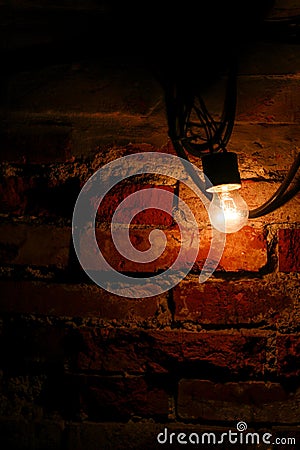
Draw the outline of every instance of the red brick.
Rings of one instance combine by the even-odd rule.
[[[0,306],[0,310],[5,313],[24,314],[34,314],[50,316],[85,317],[99,318],[105,320],[110,320],[142,322],[146,320],[151,320],[157,316],[160,301],[163,301],[164,297],[162,296],[143,299],[129,299],[112,294],[96,286],[84,285],[76,285],[40,282],[20,281],[0,281],[0,291],[1,295]]]
[[[252,382],[230,382],[222,384],[204,380],[190,379],[184,379],[179,382],[178,403],[178,410],[179,418],[193,420],[197,419],[206,420],[233,421],[242,420],[247,422],[251,422],[255,416],[255,422],[284,423],[297,423],[300,404],[299,397],[299,392],[293,393],[288,392],[278,383]]]
[[[186,233],[187,239],[187,243],[180,257],[177,259],[180,250],[181,240],[180,233],[177,226],[162,231],[166,237],[167,241],[165,249],[159,257],[148,263],[139,263],[134,261],[134,255],[130,261],[129,255],[126,258],[120,255],[115,247],[111,237],[110,230],[102,226],[96,229],[96,236],[99,247],[104,257],[113,268],[121,272],[155,272],[168,269],[178,259],[173,268],[180,269],[193,266],[193,271],[199,272],[202,268],[207,257],[211,243],[211,230],[200,230],[200,244],[195,238],[194,230]],[[259,230],[247,227],[234,234],[227,236],[223,254],[218,265],[216,263],[216,270],[235,272],[243,271],[258,272],[267,262],[267,244],[264,234]],[[153,228],[142,229],[140,228],[130,228],[130,239],[134,247],[141,251],[147,251],[150,246],[148,238]],[[89,247],[87,242],[84,238],[81,242],[81,258],[84,263],[89,269],[98,270],[106,270],[105,266],[100,266],[94,257],[95,249]],[[125,226],[117,230],[119,238],[123,232],[126,237],[127,231]],[[192,265],[194,252],[197,251],[197,245],[199,248],[194,264]]]
[[[277,355],[278,375],[286,377],[299,377],[300,373],[300,338],[299,334],[293,334],[287,335],[278,335],[276,339],[277,351]]]
[[[144,377],[122,377],[118,376],[112,377],[81,376],[76,378],[72,377],[70,382],[77,387],[72,387],[72,391],[79,390],[81,412],[87,415],[88,420],[110,420],[112,421],[128,419],[134,416],[149,417],[167,417],[169,410],[169,396],[165,389],[156,384],[149,384]]]
[[[81,371],[103,371],[107,373],[142,373],[148,370],[159,373],[164,373],[169,371],[184,370],[187,366],[196,370],[209,370],[214,374],[217,370],[236,374],[241,372],[251,374],[260,374],[264,372],[264,365],[266,361],[266,351],[267,337],[266,333],[212,332],[161,331],[93,330],[87,328],[78,330],[79,335],[75,340],[80,343],[73,367]]]
[[[45,266],[54,265],[59,268],[66,267],[69,262],[69,254],[71,239],[71,231],[70,227],[57,227],[49,225],[30,225],[22,223],[2,223],[0,226],[0,238],[2,262],[17,265],[26,265]]]
[[[256,229],[249,226],[245,226],[239,231],[235,233],[226,235],[226,242],[224,250],[218,269],[228,271],[238,272],[239,271],[244,271],[257,272],[265,266],[267,262],[267,243],[265,233],[260,229]]]
[[[183,358],[187,361],[193,361],[206,362],[210,366],[217,368],[222,368],[226,371],[230,368],[230,374],[239,372],[241,370],[250,373],[262,373],[264,370],[264,366],[266,359],[266,336],[263,332],[253,333],[230,333],[223,332],[219,333],[211,332],[205,332],[204,334],[192,333],[192,335],[183,335]]]
[[[118,223],[128,223],[142,225],[161,225],[168,226],[172,225],[173,219],[171,215],[166,212],[153,208],[146,209],[147,207],[147,202],[144,204],[142,195],[138,198],[131,197],[126,206],[122,211],[119,217]],[[124,185],[124,183],[119,183],[116,187],[112,188],[108,194],[104,198],[100,205],[97,215],[97,220],[102,223],[103,222],[111,223],[112,217],[119,204],[127,197],[136,192],[143,194],[142,189],[146,189],[150,188],[155,189],[162,189],[169,192],[174,193],[174,188],[170,186],[156,186],[147,184],[145,185]],[[161,206],[167,211],[172,211],[173,203],[171,195],[168,200],[161,204],[159,197],[154,191],[151,197],[152,201],[157,203],[157,206]],[[130,223],[129,217],[135,212],[137,213]]]
[[[1,160],[18,163],[46,163],[63,162],[70,158],[71,148],[70,131],[70,127],[54,125],[50,126],[44,125],[32,124],[27,127],[23,125],[16,126],[6,131],[0,135],[1,155]]]
[[[278,245],[279,267],[279,272],[300,272],[300,229],[280,229],[278,232]]]
[[[169,232],[164,232],[167,238],[167,245],[161,256],[148,263],[140,263],[134,261],[134,256],[130,260],[130,255],[126,258],[120,255],[115,246],[112,240],[110,231],[103,228],[97,228],[96,231],[97,241],[100,249],[108,263],[116,270],[123,272],[156,272],[160,270],[165,270],[169,268],[175,260],[178,249],[174,247],[174,236]],[[146,229],[136,228],[130,228],[130,239],[133,247],[142,252],[150,249],[149,234],[154,229],[152,228]],[[86,262],[87,260],[84,258],[88,257],[88,267],[93,268],[93,260],[90,256],[91,252],[86,253],[89,248],[83,243],[83,251],[82,256]],[[124,237],[120,241],[124,240],[128,230],[125,227],[118,230],[118,236],[121,237],[124,233]],[[98,269],[106,270],[105,267],[98,267]],[[171,246],[171,251],[167,248]]]
[[[109,373],[109,372],[116,373],[120,372],[135,373],[141,373],[145,371],[143,368],[144,361],[138,358],[135,348],[138,338],[138,332],[127,332],[115,330],[114,331],[107,329],[93,330],[89,328],[83,328],[78,331],[78,336],[74,336],[77,349],[73,343],[73,336],[71,336],[70,347],[75,349],[74,369],[80,371],[91,371]]]
[[[230,282],[226,281],[199,283],[197,279],[194,280],[184,281],[174,287],[175,317],[175,321],[193,321],[197,323],[210,324],[236,324],[265,323],[274,324],[286,310],[292,311],[294,303],[293,298],[283,293],[280,284],[276,285],[270,285],[261,283],[257,281],[238,281]]]

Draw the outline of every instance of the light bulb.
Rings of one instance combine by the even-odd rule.
[[[213,198],[208,209],[208,213],[212,226],[223,233],[233,233],[238,231],[247,224],[249,213],[249,209],[246,203],[239,193],[238,189],[232,190],[225,185],[217,187],[220,189],[213,191]]]

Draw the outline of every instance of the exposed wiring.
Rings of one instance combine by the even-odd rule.
[[[231,136],[234,124],[236,108],[236,65],[233,65],[229,72],[223,109],[220,121],[216,121],[212,116],[208,110],[204,100],[198,93],[194,93],[190,86],[186,89],[183,83],[173,84],[165,87],[167,116],[169,129],[169,136],[171,139],[175,150],[179,157],[189,161],[188,154],[198,157],[202,157],[209,153],[213,153],[221,151],[226,152],[226,147]],[[270,213],[282,206],[295,196],[300,190],[300,179],[294,181],[300,166],[300,152],[296,158],[286,176],[280,186],[272,196],[263,204],[257,208],[249,211],[249,219],[257,218]],[[203,183],[196,172],[190,174],[195,183],[205,192]],[[210,199],[210,194],[204,193]]]
[[[183,148],[189,153],[199,157],[203,156],[208,153],[213,153],[221,151],[225,151],[233,130],[236,108],[236,92],[237,88],[236,83],[236,65],[235,62],[230,65],[223,108],[220,120],[214,119],[208,110],[205,101],[198,91],[190,86],[186,87],[183,81],[165,85],[165,96],[168,124],[169,129],[168,134],[172,141],[180,142]]]
[[[280,186],[274,194],[263,204],[259,207],[255,209],[249,211],[249,218],[255,218],[260,217],[269,213],[282,206],[286,203],[298,193],[300,189],[300,179],[296,180],[296,184],[288,191],[288,189],[295,177],[300,166],[300,154],[299,152],[286,176]]]

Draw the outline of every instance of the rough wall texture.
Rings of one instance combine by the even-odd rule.
[[[0,245],[1,264],[0,271],[1,354],[0,437],[3,449],[68,450],[181,448],[182,444],[159,445],[156,436],[167,428],[175,443],[179,433],[226,433],[240,421],[247,422],[249,431],[272,434],[283,442],[275,448],[299,448],[300,439],[299,234],[299,196],[269,215],[251,221],[240,231],[227,237],[224,253],[214,275],[204,284],[198,284],[198,276],[209,249],[211,232],[206,213],[193,192],[172,178],[148,176],[124,183],[110,193],[97,220],[97,237],[112,264],[123,273],[156,273],[167,268],[179,251],[180,241],[174,218],[154,209],[138,214],[130,230],[133,243],[143,251],[150,231],[158,227],[167,234],[167,253],[152,263],[141,266],[118,255],[109,236],[108,225],[118,201],[141,187],[160,187],[183,198],[191,207],[199,224],[201,244],[195,264],[187,277],[172,289],[155,297],[132,299],[111,294],[97,286],[84,275],[74,254],[71,231],[71,219],[75,202],[81,186],[100,167],[118,157],[139,152],[175,153],[168,139],[163,92],[160,83],[144,65],[124,61],[120,64],[98,62],[96,58],[75,58],[76,53],[57,57],[51,53],[50,63],[40,52],[40,63],[25,65],[26,58],[12,62],[2,74],[1,126]],[[261,205],[277,189],[300,148],[300,45],[280,40],[276,42],[261,39],[248,46],[240,61],[238,80],[238,104],[236,121],[229,148],[238,153],[243,184],[242,192],[251,209]],[[3,22],[5,55],[14,50],[18,56],[38,43],[46,45],[59,38],[62,24],[54,32],[33,18],[42,13],[34,2],[0,2],[1,9],[10,13]],[[216,113],[223,97],[223,82],[221,78],[205,93],[212,113]],[[299,14],[299,1],[276,1],[273,16]],[[100,1],[76,2],[78,10],[102,11]],[[47,1],[48,13],[57,14],[61,2]],[[240,442],[235,448],[270,448],[269,444],[254,445]],[[287,446],[289,438],[298,440],[298,444]],[[65,2],[65,12],[76,3]]]

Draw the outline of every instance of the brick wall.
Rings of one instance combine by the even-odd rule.
[[[139,249],[146,250],[149,232],[160,227],[167,237],[167,251],[152,263],[140,265],[120,257],[111,240],[107,225],[119,201],[140,188],[158,187],[185,200],[199,222],[200,250],[190,273],[172,289],[154,297],[133,299],[112,294],[94,284],[84,273],[77,261],[72,244],[71,221],[75,201],[82,186],[97,169],[118,157],[140,152],[175,153],[167,137],[167,125],[162,87],[148,67],[130,59],[117,63],[74,51],[64,55],[70,43],[66,40],[61,53],[57,54],[56,40],[67,35],[62,21],[53,33],[51,20],[41,27],[40,17],[46,17],[36,2],[0,2],[5,19],[1,19],[6,40],[2,51],[5,58],[14,53],[24,57],[7,66],[2,76],[1,122],[0,247],[1,394],[0,399],[0,439],[5,449],[51,450],[146,449],[161,448],[155,437],[167,427],[170,433],[220,433],[235,430],[237,421],[245,421],[251,431],[286,438],[295,437],[299,443],[288,448],[299,448],[300,437],[299,238],[299,196],[269,215],[251,221],[240,231],[227,237],[223,254],[213,277],[199,285],[198,277],[210,246],[211,232],[206,213],[193,192],[182,183],[167,177],[146,176],[122,183],[109,194],[97,219],[97,238],[112,265],[122,273],[155,274],[169,267],[180,249],[179,233],[174,217],[153,209],[141,212],[130,227],[132,241]],[[275,41],[265,36],[248,45],[240,60],[238,79],[238,100],[236,122],[228,150],[238,152],[243,183],[242,194],[251,209],[258,207],[277,189],[299,150],[300,136],[300,47],[296,42]],[[221,76],[205,93],[210,110],[217,114],[223,95],[224,81]],[[64,2],[63,15],[67,10],[103,14],[104,2],[71,2]],[[299,1],[277,1],[272,11],[273,17],[300,13]],[[45,2],[46,11],[59,14],[60,2]],[[42,57],[40,43],[48,50]],[[71,31],[78,30],[73,20]],[[42,58],[32,63],[38,53]],[[251,444],[240,448],[255,448]],[[190,160],[200,166],[196,158]],[[265,444],[256,448],[270,448]]]

